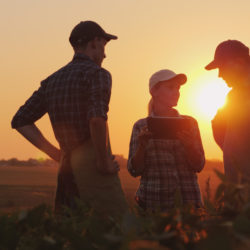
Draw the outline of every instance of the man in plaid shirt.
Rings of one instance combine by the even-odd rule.
[[[76,171],[89,171],[96,170],[91,178],[98,178],[98,182],[110,182],[110,178],[116,178],[117,183],[119,167],[111,153],[110,148],[107,123],[107,114],[109,107],[112,80],[109,72],[101,67],[102,62],[105,57],[105,46],[108,41],[117,37],[107,33],[96,23],[92,21],[84,21],[75,26],[71,33],[69,40],[74,50],[75,54],[72,61],[62,68],[57,71],[41,82],[41,85],[18,111],[15,115],[12,121],[12,126],[28,140],[38,148],[44,152],[54,160],[60,162],[60,168],[58,178],[58,184],[56,198],[56,210],[59,210],[63,204],[73,208],[75,197],[84,198],[81,189],[81,185],[87,185],[82,178],[77,181],[76,177],[82,176]],[[46,113],[49,115],[55,136],[60,146],[60,150],[53,146],[43,135],[34,123]],[[81,160],[80,169],[71,170],[76,167],[75,158],[77,158],[75,150],[79,148],[84,147],[81,151],[81,157],[89,157],[84,155],[87,150],[89,155],[93,154],[93,157],[87,161]],[[87,176],[88,172],[82,175]]]

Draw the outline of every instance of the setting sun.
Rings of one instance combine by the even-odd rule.
[[[97,1],[46,1],[3,1],[2,8],[2,46],[1,57],[2,61],[1,80],[3,87],[0,99],[2,103],[0,131],[1,137],[1,158],[10,158],[15,157],[23,159],[46,157],[14,131],[9,124],[17,110],[40,85],[41,81],[54,72],[68,63],[73,57],[73,51],[68,39],[73,27],[81,21],[88,20],[96,21],[107,31],[119,37],[116,41],[109,41],[105,49],[106,56],[102,66],[112,74],[112,91],[109,108],[108,119],[113,154],[122,154],[127,158],[131,133],[134,122],[147,115],[147,107],[150,96],[148,89],[148,80],[153,73],[161,69],[170,69],[177,73],[185,73],[188,78],[187,84],[181,87],[181,93],[177,108],[181,114],[194,117],[198,122],[201,132],[207,159],[222,159],[221,151],[215,143],[211,132],[211,120],[215,114],[217,109],[223,105],[229,90],[223,80],[218,79],[218,70],[205,71],[204,67],[213,59],[216,46],[221,42],[228,39],[237,39],[248,45],[250,41],[248,32],[249,26],[248,18],[250,5],[250,1],[239,1],[228,4],[226,0],[218,1],[156,1],[121,1],[117,0]],[[53,145],[58,145],[53,132],[48,114],[37,122],[39,128]]]
[[[230,90],[222,79],[217,78],[213,78],[211,77],[210,79],[206,78],[207,79],[199,79],[200,84],[197,88],[195,92],[195,98],[194,102],[196,106],[196,108],[200,115],[206,119],[207,119],[211,120],[214,116],[219,108],[220,108],[225,104],[226,100],[226,96],[227,94]]]

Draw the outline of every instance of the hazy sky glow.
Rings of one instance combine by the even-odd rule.
[[[167,68],[187,74],[188,81],[181,91],[181,97],[178,108],[181,113],[194,116],[199,121],[206,157],[221,159],[222,155],[213,140],[210,125],[210,121],[219,105],[223,104],[225,96],[228,91],[223,81],[217,79],[217,71],[206,72],[203,67],[212,60],[215,48],[219,42],[228,39],[237,39],[250,46],[249,21],[250,0],[212,0],[208,1],[192,0],[128,0],[124,1],[120,0],[55,0],[51,1],[45,0],[0,0],[1,55],[0,59],[1,67],[0,77],[2,88],[0,100],[1,104],[1,120],[0,127],[1,139],[0,144],[1,158],[17,157],[21,159],[44,156],[16,132],[10,128],[10,121],[16,111],[39,85],[42,80],[72,59],[73,52],[68,41],[69,34],[74,26],[82,20],[93,20],[97,22],[108,32],[115,34],[120,38],[116,41],[111,41],[106,48],[107,57],[104,62],[103,67],[109,70],[113,77],[113,86],[109,116],[109,122],[113,152],[127,157],[129,141],[133,123],[147,114],[147,104],[150,97],[148,91],[148,80],[151,74],[160,69]],[[44,133],[46,137],[56,144],[47,115],[36,124]]]

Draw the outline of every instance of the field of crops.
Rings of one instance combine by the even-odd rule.
[[[31,208],[42,203],[45,203],[49,205],[53,205],[56,187],[57,169],[56,167],[45,166],[41,167],[10,166],[6,167],[0,167],[0,211],[14,211],[17,209],[24,209]],[[223,170],[223,166],[221,162],[215,161],[208,161],[204,169],[199,176],[199,181],[202,192],[204,194],[207,179],[210,178],[210,182],[211,192],[214,193],[214,191],[218,185],[219,181],[218,177],[217,177],[212,169]],[[139,178],[135,178],[131,177],[126,169],[126,161],[117,159],[122,167],[119,174],[121,179],[123,189],[127,198],[128,202],[133,204],[135,192],[139,184]]]
[[[132,178],[127,172],[124,159],[121,163],[120,179],[128,201],[134,209],[119,219],[107,218],[103,219],[96,215],[92,209],[80,203],[75,211],[66,210],[62,215],[55,215],[52,209],[56,185],[57,168],[45,166],[41,167],[24,167],[16,166],[0,167],[0,249],[41,250],[48,249],[104,249],[120,250],[151,249],[182,250],[186,249],[195,250],[239,250],[250,249],[250,207],[249,196],[246,191],[246,187],[239,185],[232,185],[226,181],[222,173],[215,173],[213,169],[223,170],[222,162],[208,161],[204,170],[199,176],[199,180],[205,205],[203,209],[195,209],[191,207],[183,207],[177,202],[175,208],[168,213],[161,213],[153,214],[142,211],[135,206],[134,199],[134,194],[138,185],[139,179]]]

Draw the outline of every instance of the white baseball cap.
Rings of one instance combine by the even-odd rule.
[[[168,80],[175,78],[178,78],[178,81],[180,85],[181,85],[185,84],[187,80],[187,76],[184,74],[176,74],[176,73],[172,71],[167,69],[164,69],[156,72],[150,77],[149,82],[149,91],[151,91],[151,90],[157,83]]]

